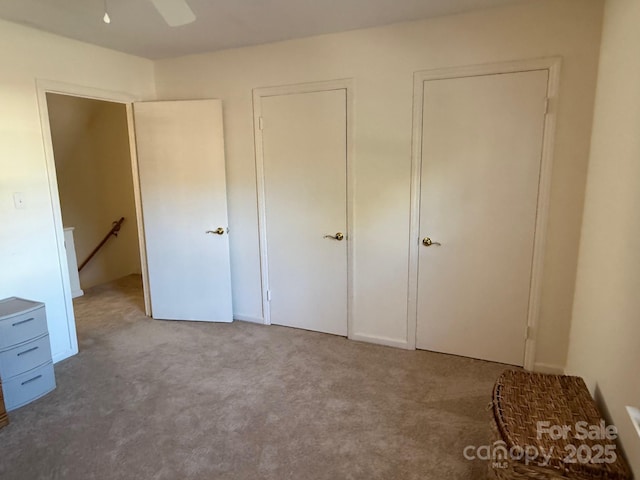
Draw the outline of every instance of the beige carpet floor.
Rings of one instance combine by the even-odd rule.
[[[56,365],[57,389],[46,397],[10,413],[11,426],[0,430],[0,477],[4,479],[168,479],[303,479],[397,479],[448,480],[485,478],[485,464],[463,459],[464,446],[486,444],[489,432],[487,407],[493,382],[505,366],[491,363],[421,351],[407,351],[351,341],[340,337],[275,326],[269,327],[240,322],[229,324],[157,321],[144,317],[139,277],[133,276],[91,290],[75,302],[81,353]]]

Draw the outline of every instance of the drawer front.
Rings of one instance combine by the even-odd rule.
[[[48,332],[46,319],[45,308],[42,307],[35,310],[8,318],[0,321],[0,349],[12,346],[19,343],[25,342]]]
[[[49,336],[45,335],[37,339],[14,348],[0,352],[0,378],[5,382],[14,376],[31,370],[52,360],[49,340]]]
[[[38,368],[17,376],[2,384],[6,409],[10,411],[27,404],[32,401],[46,394],[55,389],[55,376],[52,362]]]

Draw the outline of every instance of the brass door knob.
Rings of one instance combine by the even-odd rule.
[[[422,244],[427,247],[432,245],[436,245],[438,246],[442,245],[438,242],[435,242],[430,239],[429,237],[425,237],[422,241]]]
[[[344,238],[344,234],[340,232],[338,232],[334,235],[325,235],[324,238],[334,239],[335,240],[342,241]]]
[[[213,234],[222,235],[225,233],[225,229],[223,227],[219,227],[215,230],[209,230],[205,232],[208,234]]]

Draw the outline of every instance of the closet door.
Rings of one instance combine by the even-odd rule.
[[[331,90],[261,97],[263,162],[264,172],[268,277],[271,323],[347,336],[347,200],[346,89]]]
[[[232,316],[229,247],[222,114],[222,105],[218,99],[189,101],[147,102],[134,104],[137,151],[152,311],[152,316],[159,319],[231,322]]]
[[[423,111],[419,265],[418,270],[418,309],[416,343],[418,348],[523,366],[528,315],[548,75],[548,70],[532,71],[425,81]]]

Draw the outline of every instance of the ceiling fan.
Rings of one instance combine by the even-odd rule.
[[[170,27],[176,27],[188,24],[195,21],[196,17],[186,0],[149,0]],[[104,14],[103,21],[108,24],[112,22],[108,12],[107,5],[107,0],[104,0]]]
[[[191,23],[195,21],[196,17],[186,0],[150,0],[167,24],[172,27],[175,27]]]

